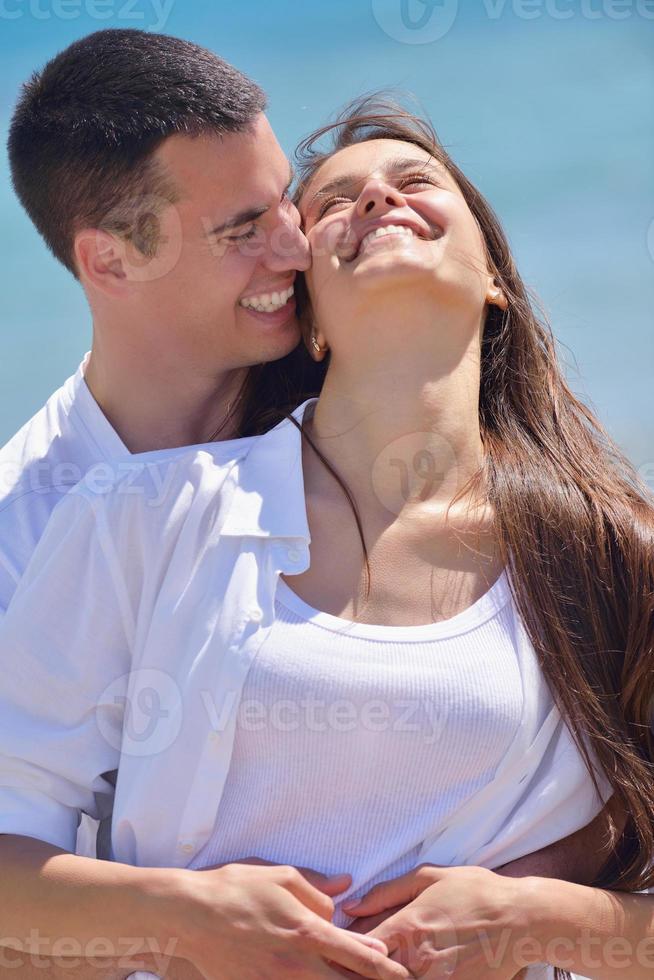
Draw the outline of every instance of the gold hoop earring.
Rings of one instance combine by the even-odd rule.
[[[320,353],[328,350],[328,346],[322,347],[320,346],[314,333],[311,336],[311,343],[315,351]]]

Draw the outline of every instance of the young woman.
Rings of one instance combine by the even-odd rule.
[[[563,383],[548,331],[535,319],[498,224],[486,204],[419,121],[367,105],[340,123],[338,152],[312,158],[301,185],[301,208],[314,255],[306,316],[310,351],[330,362],[318,401],[309,398],[269,432],[236,445],[150,454],[110,487],[89,481],[60,505],[0,628],[6,674],[0,682],[0,818],[4,928],[16,936],[35,928],[88,944],[93,937],[143,934],[193,962],[204,977],[282,976],[293,967],[313,976],[408,976],[424,952],[459,980],[477,978],[484,967],[503,979],[542,959],[543,948],[496,950],[504,928],[515,938],[542,939],[554,919],[535,878],[515,879],[491,873],[585,827],[612,794],[631,812],[629,833],[596,882],[634,890],[651,884],[654,795],[649,711],[652,701],[652,505],[624,460]],[[373,914],[400,904],[395,934],[375,950],[349,929],[343,901],[390,879],[360,911]],[[79,811],[106,816],[113,806],[110,863],[71,856]],[[297,389],[289,365],[261,378],[258,405]],[[350,887],[305,878],[296,867],[349,872]],[[567,893],[568,928],[579,928],[577,894]],[[234,864],[252,853],[272,866]],[[437,865],[483,865],[438,872]],[[415,929],[429,930],[419,949]]]

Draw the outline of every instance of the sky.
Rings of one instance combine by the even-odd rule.
[[[11,191],[5,145],[10,116],[23,80],[76,38],[105,27],[132,27],[177,35],[207,46],[257,80],[269,95],[269,117],[284,149],[291,155],[297,142],[354,96],[382,88],[412,94],[431,119],[450,154],[490,201],[505,226],[522,276],[547,310],[573,390],[590,405],[654,491],[654,0],[407,0],[244,0],[206,4],[191,0],[0,0],[0,219],[2,230],[0,273],[0,444],[7,440],[75,369],[91,342],[91,318],[79,283],[50,255]]]

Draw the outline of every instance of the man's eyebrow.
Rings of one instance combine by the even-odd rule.
[[[387,161],[383,169],[387,175],[395,175],[410,168],[421,169],[429,168],[437,169],[439,165],[437,160],[433,156],[428,159],[409,157],[397,157]],[[308,207],[311,208],[315,202],[332,193],[351,187],[361,180],[361,174],[350,173],[343,175],[328,182],[319,189],[312,197]]]
[[[227,230],[255,221],[270,210],[270,206],[267,205],[254,208],[247,209],[234,215],[219,225],[212,228],[210,234],[220,234]],[[292,165],[289,160],[289,179],[284,191],[285,195],[289,190],[294,178],[294,171]]]
[[[257,208],[247,209],[231,217],[223,223],[211,229],[210,234],[220,234],[225,231],[256,220],[269,210],[269,206],[263,206]]]

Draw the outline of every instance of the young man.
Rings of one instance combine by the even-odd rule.
[[[94,465],[105,462],[111,473],[132,453],[238,436],[240,393],[248,381],[248,367],[285,356],[300,340],[292,292],[295,273],[309,267],[308,245],[299,228],[299,215],[287,196],[291,170],[264,114],[266,99],[258,85],[211,52],[181,39],[133,30],[104,30],[83,38],[59,54],[26,83],[13,116],[9,138],[11,172],[16,194],[52,252],[79,281],[89,302],[93,324],[93,345],[76,372],[0,451],[0,616],[5,611],[56,504]],[[95,856],[96,822],[84,817],[78,836],[78,853]]]
[[[296,270],[308,267],[308,246],[299,228],[299,216],[287,196],[291,170],[264,114],[265,96],[256,84],[206,49],[177,38],[131,30],[105,30],[85,37],[58,55],[25,85],[11,124],[8,149],[16,194],[52,252],[78,279],[87,296],[93,319],[93,347],[76,373],[0,451],[0,611],[5,608],[56,503],[94,464],[139,452],[232,437],[240,431],[234,403],[250,366],[285,356],[299,341],[292,291]]]
[[[263,112],[266,96],[255,83],[207,50],[177,38],[131,30],[106,30],[85,37],[58,55],[25,85],[11,124],[9,150],[13,182],[20,201],[53,253],[79,281],[87,296],[93,319],[93,347],[76,372],[0,452],[0,616],[5,609],[57,502],[95,464],[104,462],[113,469],[131,453],[234,437],[239,431],[238,392],[245,383],[249,366],[284,356],[299,342],[292,291],[295,272],[308,266],[308,246],[299,228],[299,216],[287,196],[291,170]],[[80,849],[94,848],[92,826],[85,821]]]

